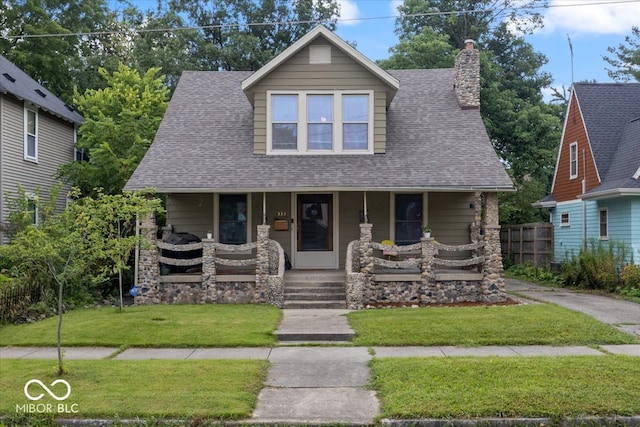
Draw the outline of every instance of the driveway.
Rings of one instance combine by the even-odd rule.
[[[506,279],[506,290],[531,299],[554,303],[560,306],[589,315],[600,321],[614,326],[623,332],[640,336],[640,304],[617,299],[610,297],[577,292],[570,289],[547,287],[515,279]]]

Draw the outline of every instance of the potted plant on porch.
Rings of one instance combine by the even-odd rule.
[[[431,228],[429,225],[425,225],[422,227],[423,235],[426,238],[430,238],[431,234]]]

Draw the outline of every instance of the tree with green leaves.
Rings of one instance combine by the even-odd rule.
[[[79,129],[78,149],[85,150],[88,155],[88,161],[77,161],[61,167],[59,174],[81,189],[83,195],[94,194],[97,188],[102,188],[105,194],[116,194],[120,192],[151,144],[168,104],[169,90],[164,84],[158,68],[153,68],[142,74],[120,63],[119,69],[111,74],[103,69],[98,70],[107,83],[105,89],[89,89],[82,94],[76,93],[73,101],[86,120]]]
[[[81,92],[90,87],[94,87],[98,81],[96,72],[98,65],[112,70],[127,47],[126,41],[107,34],[96,34],[100,32],[122,30],[117,24],[116,15],[110,11],[106,0],[70,0],[62,2],[57,0],[0,0],[0,25],[2,37],[0,37],[0,53],[15,64],[40,83],[65,101],[70,101],[75,84]],[[94,33],[91,35],[83,35],[79,33]],[[51,33],[60,36],[50,37]]]
[[[186,25],[200,27],[194,55],[198,62],[198,69],[209,70],[256,70],[292,44],[318,24],[322,23],[331,29],[335,29],[336,17],[340,15],[337,0],[268,0],[259,2],[254,0],[223,0],[212,2],[208,0],[169,0],[169,12],[176,16],[186,16],[188,20]]]
[[[501,194],[501,223],[531,222],[544,220],[542,212],[531,207],[531,203],[545,196],[552,178],[557,145],[560,137],[563,105],[544,103],[541,90],[550,86],[552,77],[540,69],[548,60],[512,30],[517,26],[527,30],[541,25],[541,15],[521,6],[542,6],[542,0],[530,0],[525,5],[509,0],[407,0],[398,8],[403,14],[397,20],[396,29],[401,41],[389,51],[393,54],[388,60],[379,61],[384,68],[432,68],[453,66],[453,59],[467,38],[475,39],[481,54],[481,114],[493,145],[510,173],[519,194]]]
[[[63,374],[64,370],[61,346],[61,334],[63,314],[65,309],[64,298],[68,287],[72,285],[90,287],[103,281],[107,277],[126,266],[126,261],[136,246],[144,243],[143,237],[131,233],[121,234],[125,228],[136,224],[136,216],[143,217],[161,209],[159,200],[147,198],[143,193],[128,193],[111,196],[99,193],[97,197],[81,199],[71,204],[60,215],[53,215],[35,226],[29,226],[15,234],[10,244],[0,247],[0,256],[10,259],[12,267],[10,274],[19,280],[34,281],[42,281],[45,286],[57,288],[57,307],[58,321],[57,328],[58,374]],[[80,192],[76,189],[73,195],[78,196]]]
[[[396,46],[391,47],[389,50],[391,54],[390,58],[378,61],[378,65],[385,69],[414,69],[449,68],[453,67],[457,50],[450,44],[448,35],[444,34],[439,34],[433,29],[429,27],[423,27],[421,31],[414,36],[403,35]]]
[[[640,82],[640,26],[633,26],[631,35],[625,37],[624,42],[615,47],[609,47],[608,50],[613,56],[606,56],[602,57],[615,69],[608,70],[609,77],[619,81],[627,81],[634,79]]]

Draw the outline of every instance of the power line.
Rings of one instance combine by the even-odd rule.
[[[144,28],[87,32],[58,33],[38,34],[8,35],[0,35],[0,37],[10,40],[18,39],[37,38],[67,37],[95,36],[121,34],[138,34],[163,32],[191,31],[196,30],[251,27],[285,25],[297,25],[322,24],[333,20],[294,20],[290,21],[263,22],[240,24],[241,23],[218,24],[172,28]],[[335,22],[359,22],[375,20],[424,17],[431,16],[479,13],[484,13],[488,10],[460,10],[458,11],[448,11],[426,12],[402,15],[356,18],[343,19],[337,18]],[[640,0],[622,0],[608,1],[604,1],[568,4],[560,4],[540,6],[516,7],[507,9],[513,11],[524,10],[535,10],[556,8],[607,5],[629,4],[640,3]]]

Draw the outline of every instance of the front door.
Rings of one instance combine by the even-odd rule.
[[[296,199],[296,228],[295,245],[296,249],[294,263],[296,268],[337,268],[334,234],[334,194],[297,194]]]

